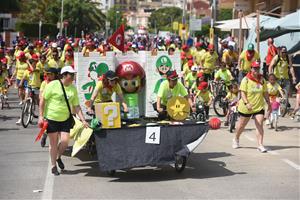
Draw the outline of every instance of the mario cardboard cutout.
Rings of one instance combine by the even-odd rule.
[[[122,63],[116,68],[116,73],[119,78],[120,85],[124,93],[124,98],[126,103],[128,107],[128,111],[127,118],[130,119],[137,119],[140,117],[139,108],[139,101],[138,94],[142,87],[144,87],[145,81],[145,72],[143,68],[137,63],[133,61],[126,61]]]

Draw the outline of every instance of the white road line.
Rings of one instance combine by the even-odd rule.
[[[272,154],[273,155],[279,155],[279,153],[275,151],[269,150],[268,149],[268,153]]]
[[[291,161],[287,159],[282,159],[282,161],[286,163],[297,170],[300,170],[300,166]]]
[[[48,166],[47,169],[47,173],[44,186],[43,191],[42,200],[47,199],[52,199],[53,191],[54,179],[54,175],[50,172],[51,168],[51,159],[49,158]]]
[[[255,141],[256,140],[251,137],[247,135],[245,135],[246,138],[251,141]]]

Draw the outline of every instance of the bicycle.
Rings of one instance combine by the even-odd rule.
[[[204,106],[204,103],[200,101],[197,101],[196,104],[196,112],[192,113],[191,115],[192,119],[199,121],[205,122],[207,119],[207,117]]]
[[[284,80],[285,79],[281,79],[280,81],[279,79],[279,84],[282,88],[284,92],[284,96],[285,95],[280,102],[280,112],[282,117],[283,117],[287,114],[289,106],[289,103],[288,98],[289,94],[287,90],[285,89]]]
[[[217,84],[218,90],[217,96],[214,99],[213,103],[213,107],[215,112],[218,116],[223,117],[226,115],[228,108],[228,102],[225,100],[224,100],[227,94],[227,87],[224,81],[222,80]]]
[[[24,128],[27,128],[29,124],[33,122],[33,118],[37,116],[34,115],[34,113],[37,109],[37,105],[35,104],[34,95],[35,95],[33,90],[31,89],[29,89],[30,91],[27,99],[26,99],[22,108],[21,121],[22,124]]]
[[[7,100],[8,100],[7,95],[6,97],[3,93],[3,90],[7,90],[9,88],[9,84],[5,79],[1,94],[0,95],[1,107],[2,111],[6,105],[8,109],[10,108],[9,104]]]
[[[229,113],[229,129],[230,133],[233,133],[233,131],[235,128],[235,127],[238,117],[237,104],[236,106],[237,102],[235,102],[231,104],[230,107],[231,107]]]

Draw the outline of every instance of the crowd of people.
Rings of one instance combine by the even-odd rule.
[[[191,43],[183,43],[179,36],[171,36],[166,38],[135,35],[126,39],[125,46],[125,51],[131,51],[136,52],[146,50],[154,52],[159,51],[167,51],[169,55],[173,55],[176,50],[180,52],[181,65],[182,71],[178,72],[170,70],[162,74],[164,78],[157,91],[157,96],[155,107],[159,119],[165,119],[169,117],[166,111],[167,101],[173,96],[182,96],[188,100],[192,112],[196,112],[196,102],[203,102],[207,118],[214,98],[213,91],[217,84],[212,84],[222,82],[226,87],[226,96],[224,100],[229,101],[228,105],[238,105],[239,120],[235,136],[232,142],[232,148],[240,148],[240,137],[245,127],[252,117],[255,122],[257,133],[258,151],[263,152],[267,151],[263,144],[263,137],[264,133],[263,122],[267,123],[274,102],[280,102],[280,98],[290,94],[292,85],[296,85],[297,95],[295,108],[291,114],[293,118],[299,109],[300,101],[300,83],[296,84],[296,78],[292,63],[285,46],[275,47],[273,39],[268,40],[269,47],[267,57],[262,59],[251,42],[239,56],[236,50],[236,43],[232,36],[220,41],[220,48],[216,49],[214,45],[209,43],[207,38],[201,37]],[[7,47],[1,41],[0,56],[0,92],[7,100],[9,86],[15,83],[20,101],[21,106],[30,93],[34,93],[34,103],[39,106],[39,112],[33,113],[41,125],[46,119],[48,124],[47,132],[50,139],[50,152],[52,164],[52,174],[59,175],[56,164],[62,169],[64,168],[61,156],[68,144],[71,120],[70,114],[77,114],[86,127],[88,126],[80,107],[76,88],[73,84],[75,74],[74,65],[74,52],[79,52],[86,56],[91,52],[98,52],[100,56],[105,56],[107,51],[115,51],[116,49],[104,40],[98,38],[92,34],[88,34],[80,39],[60,37],[52,41],[48,36],[43,40],[32,41],[24,37],[17,37],[13,43],[13,47]],[[93,103],[112,102],[112,94],[116,93],[121,101],[124,112],[128,111],[116,73],[109,70],[98,82],[88,106],[88,112],[93,113]],[[227,112],[224,125],[228,126],[228,114]],[[45,145],[46,135],[44,135],[41,144]],[[265,64],[264,68],[261,67],[264,60]],[[15,123],[20,124],[21,118]]]

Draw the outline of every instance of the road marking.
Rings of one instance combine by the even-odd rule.
[[[289,165],[297,170],[300,170],[300,166],[291,161],[287,159],[282,159],[282,161],[283,161]]]
[[[51,158],[49,158],[48,166],[47,169],[47,173],[44,186],[43,191],[42,199],[52,199],[53,191],[54,179],[54,175],[52,175],[51,171],[50,173],[51,167]]]
[[[268,149],[268,153],[272,154],[273,155],[279,155],[279,153],[275,151],[269,150]]]
[[[255,141],[253,138],[247,135],[245,135],[246,138],[251,141]]]

